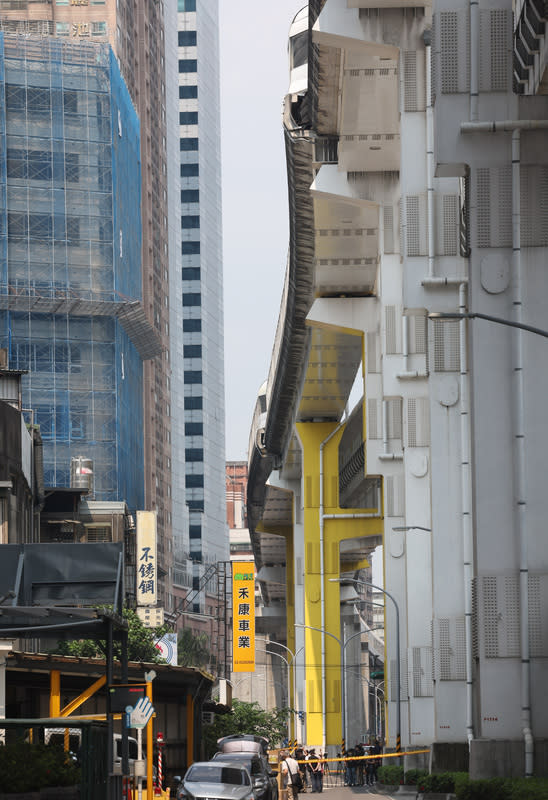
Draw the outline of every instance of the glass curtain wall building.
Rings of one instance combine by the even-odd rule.
[[[175,469],[184,470],[184,480],[189,517],[189,552],[194,565],[194,587],[209,564],[228,560],[229,550],[225,503],[223,312],[220,129],[219,21],[217,0],[178,0],[178,50],[181,248],[183,373],[180,377],[184,395],[184,448],[172,448],[184,453]],[[176,560],[185,554],[176,546]],[[202,599],[193,609],[199,610]]]
[[[125,499],[131,510],[144,507],[143,455],[142,358],[151,342],[147,333],[140,341],[139,326],[144,324],[139,300],[141,296],[140,151],[139,121],[109,45],[0,34],[0,192],[0,346],[8,349],[10,368],[28,370],[23,379],[23,407],[32,409],[44,442],[44,469],[46,486],[69,486],[71,457],[84,456],[93,460],[95,498],[101,500]]]

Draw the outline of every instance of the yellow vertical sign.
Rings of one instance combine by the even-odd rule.
[[[157,558],[156,545],[157,511],[137,511],[137,526],[136,536],[137,542],[136,565],[137,570],[136,575],[136,594],[138,606],[155,606],[157,601]]]
[[[255,671],[255,566],[253,562],[238,562],[232,562],[233,631],[233,672],[246,672]]]

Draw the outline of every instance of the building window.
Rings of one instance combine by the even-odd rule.
[[[192,371],[188,370],[184,372],[184,384],[201,384],[203,380],[202,371],[200,370],[196,370]],[[185,426],[185,433],[188,433],[186,429],[187,426]]]
[[[65,180],[68,182],[79,182],[79,153],[65,153]]]
[[[185,268],[185,266],[182,270],[182,279],[190,281],[195,280],[200,280],[201,276],[201,269],[198,267],[191,267]]]
[[[106,35],[107,31],[107,26],[105,21],[99,21],[95,22],[91,22],[91,36],[102,36]]]
[[[18,86],[10,84],[5,84],[6,100],[6,107],[8,111],[25,110],[26,94],[24,86]]]
[[[80,245],[80,217],[67,217],[66,222],[66,236],[68,244],[75,245]]]
[[[88,543],[99,542],[112,542],[112,531],[110,526],[86,526],[86,540]]]
[[[198,89],[197,85],[187,85],[183,86],[179,86],[179,99],[193,99],[198,97]]]
[[[178,0],[178,12],[191,12],[196,11],[196,0]]]
[[[198,124],[198,112],[192,111],[186,111],[184,112],[180,112],[179,117],[179,125],[193,125]]]
[[[203,399],[200,395],[196,397],[184,397],[184,410],[201,410],[203,406]]]
[[[192,240],[193,241],[183,241],[181,247],[181,251],[182,255],[195,255],[200,254],[200,242]]]
[[[25,157],[26,151],[13,148],[7,148],[7,178],[27,178],[27,173]]]
[[[197,539],[201,538],[201,526],[199,525],[189,525],[189,538],[192,539]]]
[[[181,190],[181,203],[192,203],[199,202],[199,190]]]
[[[56,22],[55,28],[56,36],[62,37],[65,36],[69,36],[70,32],[70,24],[67,22]]]
[[[182,305],[185,307],[194,306],[201,306],[201,293],[183,293]]]
[[[203,423],[185,423],[185,435],[190,436],[199,436],[203,435]]]
[[[199,164],[181,164],[180,171],[180,177],[194,177],[199,176]]]
[[[71,90],[65,90],[63,93],[63,105],[65,113],[72,113],[76,114],[78,111],[78,92]]]
[[[185,345],[183,354],[185,358],[202,358],[202,345]]]
[[[27,110],[40,112],[49,111],[51,104],[51,97],[49,89],[38,87],[27,87]]]
[[[198,138],[180,138],[180,151],[197,151],[199,148],[199,142]]]
[[[197,42],[197,31],[183,30],[178,32],[178,44],[180,47],[189,46],[196,46]]]
[[[197,475],[185,475],[185,488],[204,488],[204,477],[201,473]]]
[[[186,448],[185,451],[185,460],[188,462],[203,462],[204,458],[204,452],[202,448]]]
[[[194,215],[186,216],[186,215],[181,217],[181,228],[185,229],[200,228],[200,219],[199,215]]]
[[[183,332],[201,332],[202,328],[201,319],[183,319]]]
[[[178,64],[178,69],[179,73],[184,73],[197,72],[197,59],[179,59]]]

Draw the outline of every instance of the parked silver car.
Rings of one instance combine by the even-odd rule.
[[[214,754],[212,760],[216,763],[222,761],[236,765],[242,765],[247,769],[251,777],[256,800],[278,800],[278,789],[276,775],[271,769],[267,759],[262,754],[251,752],[221,752]]]
[[[243,765],[218,760],[210,762],[196,762],[190,766],[177,790],[177,800],[194,800],[206,798],[210,800],[256,800],[252,781],[249,772]]]

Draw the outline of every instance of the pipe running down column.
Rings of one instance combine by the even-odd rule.
[[[472,494],[471,463],[471,446],[469,400],[467,323],[466,319],[461,319],[459,324],[460,330],[460,424],[461,446],[461,489],[463,560],[464,598],[466,694],[466,731],[469,748],[474,737],[473,714],[473,675],[472,626],[473,588],[473,547],[471,498]],[[465,313],[467,309],[467,285],[462,283],[459,292],[459,313]]]
[[[519,549],[520,638],[521,666],[521,690],[522,726],[525,748],[525,777],[531,777],[533,773],[534,744],[531,728],[530,676],[529,595],[528,538],[526,504],[524,401],[523,331],[517,327],[512,333],[513,342],[514,412],[514,429],[513,433],[515,454],[514,458],[516,507],[515,512],[518,535]],[[521,213],[520,206],[520,142],[521,134],[519,128],[512,131],[512,235],[513,253],[512,300],[515,322],[522,323]]]

